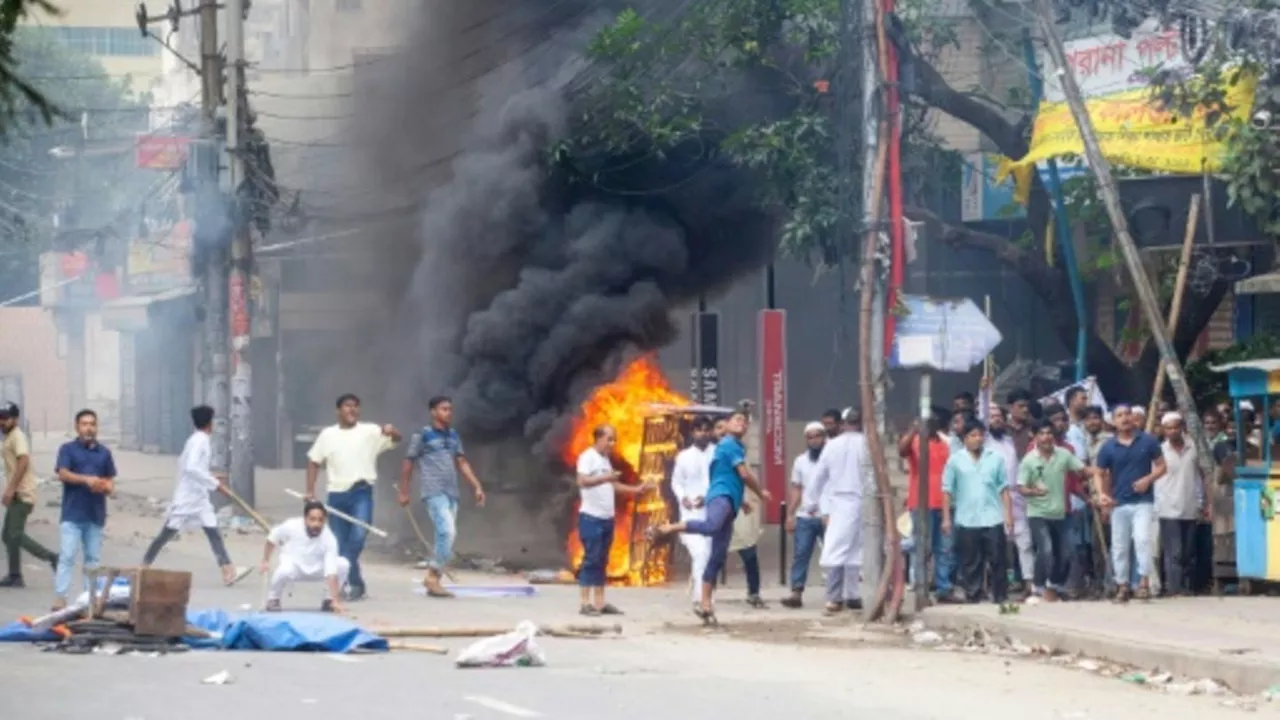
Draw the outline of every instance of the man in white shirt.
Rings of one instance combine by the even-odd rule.
[[[802,598],[814,549],[824,535],[822,498],[819,494],[817,474],[819,460],[826,442],[827,434],[822,423],[814,422],[805,426],[806,451],[796,457],[792,468],[789,504],[791,511],[787,520],[787,529],[794,534],[794,553],[790,577],[791,595],[781,601],[782,606],[794,609],[802,608]]]
[[[593,431],[593,445],[581,453],[577,462],[577,483],[580,493],[578,533],[585,553],[578,574],[580,590],[580,614],[588,616],[623,614],[618,608],[604,601],[609,555],[613,540],[616,493],[636,495],[652,488],[652,484],[630,485],[621,483],[621,474],[614,469],[610,460],[617,438],[615,428],[602,424]]]
[[[326,524],[328,513],[323,503],[309,499],[304,505],[304,516],[287,520],[271,530],[266,541],[260,570],[264,575],[270,573],[271,556],[276,548],[280,548],[280,556],[275,572],[271,575],[266,610],[272,612],[280,611],[283,591],[290,583],[300,581],[325,581],[327,593],[320,610],[327,612],[343,612],[339,600],[341,588],[346,581],[351,566],[347,559],[340,556],[338,540]]]
[[[1158,518],[1165,574],[1164,590],[1167,594],[1176,596],[1189,593],[1195,555],[1195,537],[1197,521],[1206,511],[1207,490],[1198,463],[1198,452],[1194,444],[1187,441],[1183,419],[1179,413],[1169,411],[1160,419],[1165,441],[1161,444],[1166,467],[1166,473],[1156,480],[1154,486],[1155,511]]]
[[[210,406],[202,405],[192,409],[190,413],[195,429],[186,442],[179,458],[179,469],[174,493],[161,530],[145,553],[142,567],[151,566],[164,546],[186,527],[197,525],[201,527],[220,566],[225,584],[232,585],[249,573],[249,569],[238,571],[231,562],[218,526],[216,515],[210,497],[211,492],[228,493],[225,474],[211,472],[211,436],[213,428],[214,411]]]
[[[870,460],[865,436],[848,421],[855,415],[852,409],[845,410],[845,432],[828,442],[819,456],[814,493],[825,502],[826,526],[820,564],[827,575],[826,590],[826,613],[833,614],[847,609],[861,609],[862,524],[861,509],[865,486],[869,477]]]
[[[679,505],[679,517],[681,521],[706,520],[705,498],[710,484],[710,464],[714,454],[712,439],[713,423],[708,416],[698,416],[691,424],[691,444],[677,454],[672,472],[671,489]],[[691,557],[692,565],[690,580],[692,602],[697,604],[701,596],[701,580],[710,556],[710,537],[687,533],[682,533],[679,538]]]
[[[377,477],[376,463],[379,455],[396,446],[402,436],[394,426],[360,422],[360,401],[354,394],[344,394],[337,399],[337,424],[323,429],[308,452],[306,497],[313,500],[319,471],[322,466],[326,469],[327,505],[370,525],[373,518],[373,486]],[[365,585],[359,562],[367,534],[365,528],[335,516],[329,518],[330,526],[337,540],[341,556],[349,562],[350,570],[347,585],[347,600],[359,600],[365,596]]]

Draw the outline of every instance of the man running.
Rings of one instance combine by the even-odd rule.
[[[429,597],[448,598],[454,596],[442,585],[442,575],[453,557],[453,548],[457,535],[457,518],[459,494],[459,473],[471,485],[477,507],[485,507],[486,496],[482,486],[465,455],[459,434],[452,426],[452,400],[445,396],[435,396],[428,403],[433,422],[412,437],[402,466],[399,489],[399,503],[406,508],[409,503],[410,479],[416,467],[422,501],[434,528],[434,557],[427,569],[423,582]]]
[[[745,411],[735,411],[724,421],[725,436],[717,443],[710,471],[710,486],[706,501],[707,519],[665,524],[649,529],[650,543],[671,533],[686,532],[709,536],[711,540],[711,556],[703,573],[700,603],[695,613],[706,622],[714,622],[713,592],[718,576],[726,561],[733,530],[733,522],[742,505],[746,489],[750,489],[768,503],[772,495],[760,485],[748,466],[742,438],[746,433],[748,422]]]
[[[319,469],[323,466],[327,473],[328,505],[367,524],[373,524],[373,487],[377,473],[377,457],[397,444],[402,436],[394,426],[360,422],[361,402],[355,394],[343,394],[336,402],[338,423],[322,430],[309,451],[306,481],[306,498],[314,499]],[[338,542],[340,554],[349,562],[350,572],[347,584],[347,599],[354,601],[365,597],[366,589],[359,562],[367,534],[365,528],[335,516],[329,518],[332,531]]]
[[[271,559],[275,549],[280,547],[280,559],[275,572],[271,575],[266,610],[270,612],[281,611],[281,596],[288,584],[299,581],[325,581],[327,596],[322,602],[321,610],[327,612],[342,612],[339,597],[351,566],[348,560],[339,554],[339,543],[331,529],[325,526],[328,514],[325,504],[309,499],[304,505],[303,515],[285,521],[271,530],[266,540],[260,571],[265,575],[271,573]]]
[[[211,472],[211,437],[213,429],[214,410],[204,404],[192,409],[190,414],[195,429],[186,442],[179,458],[179,470],[172,501],[167,511],[164,524],[146,552],[142,564],[143,568],[151,566],[164,546],[186,527],[197,524],[202,528],[220,568],[225,585],[232,585],[249,573],[249,569],[239,570],[232,564],[219,529],[210,494],[216,492],[229,495],[225,474]]]
[[[22,572],[20,553],[22,549],[57,570],[57,555],[40,544],[25,533],[27,521],[35,506],[36,498],[36,482],[30,467],[30,447],[26,434],[18,424],[20,411],[16,404],[3,402],[0,406],[0,431],[3,435],[3,442],[0,446],[3,456],[3,467],[7,481],[4,486],[2,503],[6,508],[1,534],[8,556],[8,575],[0,581],[0,587],[19,588],[25,587]]]

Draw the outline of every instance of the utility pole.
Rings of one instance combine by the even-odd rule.
[[[233,490],[249,505],[255,504],[255,488],[252,426],[251,318],[250,285],[253,274],[252,244],[249,217],[251,211],[242,200],[241,189],[246,180],[244,147],[241,140],[247,112],[244,82],[244,0],[227,0],[228,109],[227,118],[227,149],[229,156],[230,193],[233,222],[229,286],[232,368],[230,383],[231,457],[230,485]]]
[[[881,216],[882,193],[877,191],[883,169],[878,162],[880,135],[879,89],[880,77],[878,46],[875,20],[877,11],[876,0],[852,0],[857,6],[858,28],[861,36],[859,46],[860,96],[861,158],[862,235],[864,243],[879,241],[878,220]],[[870,378],[873,385],[873,407],[861,407],[862,421],[868,431],[873,423],[879,438],[884,438],[884,394],[883,383],[884,361],[884,327],[885,307],[884,288],[877,271],[861,278],[862,283],[873,283],[873,290],[870,332],[860,332],[860,337],[870,337],[869,343],[858,349],[869,356]],[[862,541],[863,556],[861,594],[864,600],[864,614],[875,613],[874,600],[883,572],[885,521],[878,485],[873,485],[874,491],[864,488],[862,509],[865,534]],[[883,458],[872,458],[873,463],[883,462]]]
[[[1109,163],[1103,154],[1080,87],[1068,65],[1062,40],[1056,28],[1050,0],[1036,0],[1036,10],[1049,54],[1062,81],[1064,95],[1081,136],[1087,161],[1097,180],[1101,197],[1113,228],[1114,238],[1128,269],[1149,329],[1159,352],[1166,375],[1173,388],[1186,425],[1197,447],[1201,468],[1207,478],[1213,474],[1212,453],[1207,441],[1194,400],[1162,315],[1156,295],[1129,230]]]
[[[229,466],[228,304],[229,264],[223,226],[224,207],[219,190],[217,153],[212,151],[218,144],[217,111],[222,99],[222,60],[218,45],[217,0],[201,0],[199,8],[203,121],[201,142],[203,162],[197,164],[199,176],[197,191],[197,234],[202,237],[207,259],[203,279],[205,317],[203,326],[204,362],[204,401],[215,410],[211,466],[217,470],[226,470]]]

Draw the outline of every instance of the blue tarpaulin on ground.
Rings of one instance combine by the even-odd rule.
[[[389,648],[386,640],[365,630],[342,616],[323,613],[255,613],[234,616],[217,609],[198,611],[188,611],[187,622],[212,634],[211,638],[186,638],[185,642],[195,649],[212,649],[346,653],[354,651],[384,651]],[[60,638],[51,631],[34,631],[19,621],[0,627],[0,642],[54,642]]]
[[[33,630],[20,621],[14,621],[0,628],[0,642],[52,642],[60,639],[52,630],[38,631]]]
[[[301,651],[344,653],[360,650],[367,651],[383,651],[389,648],[386,640],[363,629],[343,616],[324,613],[289,612],[230,615],[220,610],[188,611],[188,623],[214,634],[212,639],[187,639],[190,646],[198,648],[215,648],[236,650]]]

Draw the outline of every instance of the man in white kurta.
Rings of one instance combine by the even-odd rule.
[[[312,500],[305,503],[303,516],[290,519],[273,528],[267,537],[261,569],[264,574],[269,573],[273,552],[279,548],[279,560],[270,580],[266,611],[281,611],[281,597],[286,587],[292,583],[302,581],[325,581],[327,594],[320,609],[327,612],[340,612],[339,596],[350,569],[349,561],[339,555],[338,540],[327,524],[327,510],[322,503]]]
[[[231,562],[220,533],[210,493],[227,491],[222,479],[211,472],[211,439],[214,411],[209,406],[199,406],[192,409],[191,414],[195,430],[187,440],[178,461],[178,470],[174,493],[166,514],[163,527],[146,552],[142,564],[144,568],[153,564],[163,547],[179,533],[185,529],[199,526],[204,532],[223,574],[224,582],[229,585],[244,577],[248,571],[238,571]]]
[[[861,515],[864,485],[867,481],[870,458],[865,436],[852,428],[848,421],[853,415],[849,408],[845,413],[845,428],[842,434],[827,442],[819,458],[816,483],[816,495],[824,501],[827,514],[823,548],[819,563],[826,573],[827,612],[838,612],[846,607],[853,609],[861,609],[862,522]]]
[[[672,473],[671,488],[679,506],[679,521],[706,520],[705,497],[709,487],[709,471],[715,445],[711,442],[713,425],[709,418],[703,416],[695,419],[691,428],[692,444],[677,454]],[[686,533],[682,533],[679,538],[691,557],[691,597],[695,604],[700,601],[702,576],[710,556],[710,540],[708,536]]]

